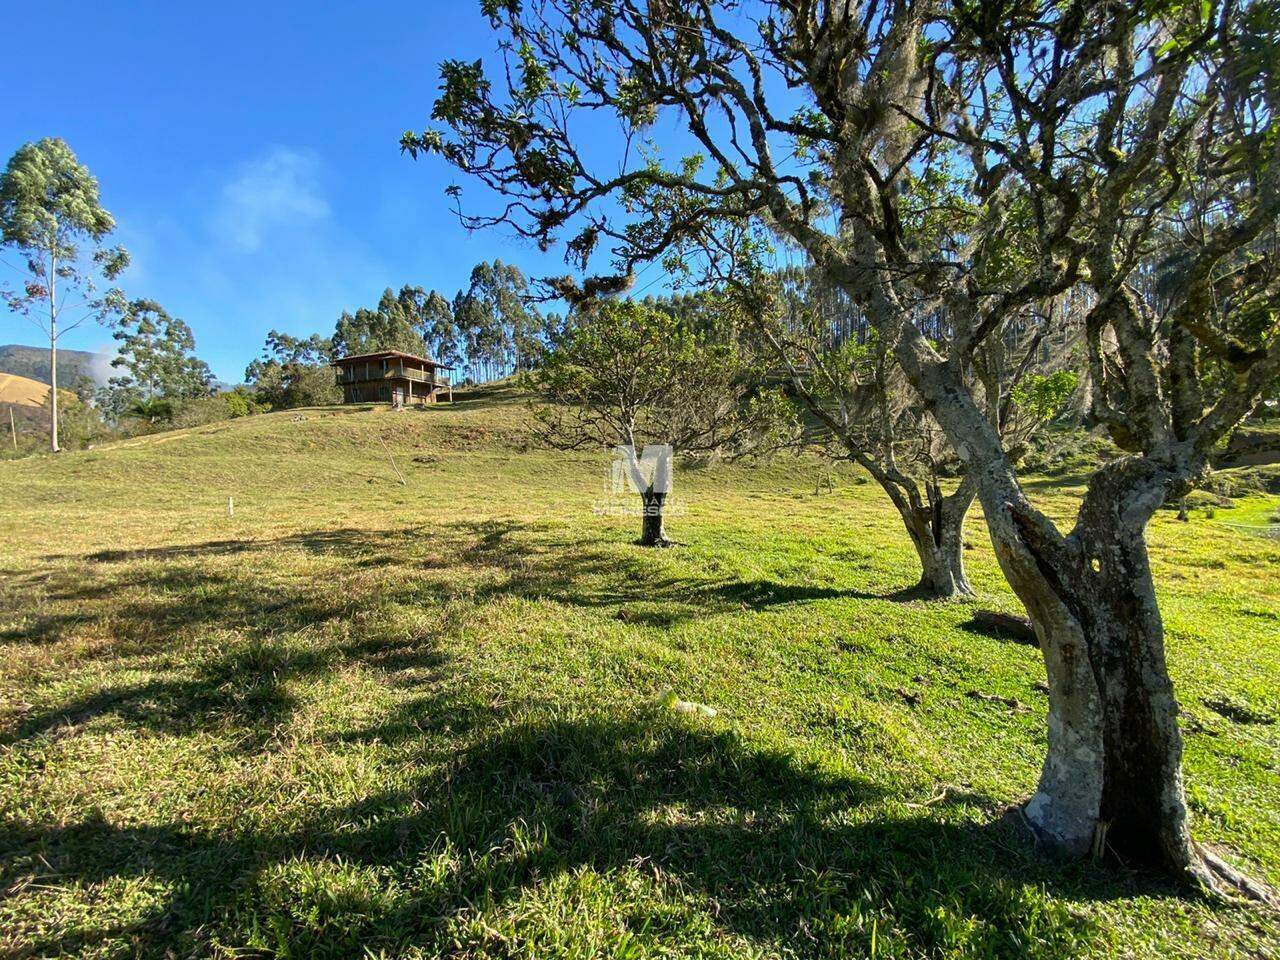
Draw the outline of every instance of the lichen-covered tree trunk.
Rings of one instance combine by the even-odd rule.
[[[921,362],[909,349],[898,354],[960,455],[980,499],[998,563],[1035,625],[1045,661],[1049,685],[1048,748],[1037,790],[1024,808],[1027,819],[1047,846],[1071,855],[1095,854],[1214,884],[1219,878],[1243,886],[1249,881],[1191,842],[1180,764],[1182,749],[1177,722],[1178,708],[1166,667],[1162,621],[1154,589],[1145,537],[1147,524],[1168,495],[1177,495],[1202,464],[1186,445],[1116,460],[1094,475],[1071,534],[1065,536],[1026,499],[998,437],[979,409],[954,384],[950,368]]]
[[[639,542],[640,546],[657,547],[671,546],[671,542],[666,536],[664,526],[664,509],[666,494],[657,492],[651,489],[642,493],[642,530]]]
[[[1114,856],[1126,864],[1184,871],[1193,863],[1180,768],[1182,747],[1177,722],[1178,708],[1166,667],[1162,625],[1142,531],[1122,526],[1100,526],[1084,517],[1052,564],[1031,547],[1040,575],[1021,579],[1015,588],[1028,607],[1044,652],[1049,684],[1048,750],[1037,792],[1026,806],[1027,817],[1049,844],[1070,853]]]
[[[917,589],[922,593],[938,599],[948,599],[974,595],[965,572],[963,558],[962,518],[948,522],[939,530],[931,523],[917,515],[907,515],[903,520],[920,561],[921,574]]]
[[[964,568],[964,523],[976,495],[975,484],[966,475],[953,493],[944,497],[936,483],[928,483],[928,499],[921,497],[913,481],[903,475],[885,469],[870,456],[860,455],[855,458],[881,486],[897,510],[920,561],[921,573],[917,588],[922,594],[939,599],[951,599],[974,594]]]
[[[935,487],[929,503],[916,508],[900,509],[900,514],[920,560],[922,570],[918,589],[929,596],[944,599],[972,596],[974,592],[967,578],[964,563],[964,522],[974,498],[973,486],[965,480],[955,493],[943,498]]]
[[[1221,881],[1248,888],[1251,882],[1191,841],[1181,768],[1182,744],[1177,718],[1179,709],[1166,665],[1163,624],[1155,592],[1145,534],[1150,517],[1189,472],[1185,465],[1160,464],[1147,457],[1130,457],[1107,466],[1093,480],[1072,532],[1065,538],[1045,537],[1045,525],[1010,502],[991,525],[998,558],[1034,622],[1045,658],[1049,685],[1048,749],[1037,790],[1024,809],[1028,820],[1046,845],[1070,855],[1091,855],[1216,885]]]

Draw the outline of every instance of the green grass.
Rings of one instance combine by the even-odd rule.
[[[632,545],[637,521],[594,514],[608,459],[528,450],[521,403],[499,392],[427,411],[321,410],[263,416],[76,454],[0,464],[0,953],[22,956],[894,957],[1267,956],[1280,932],[1272,915],[1185,897],[1144,876],[1042,859],[1000,814],[1033,790],[1045,742],[1039,653],[966,628],[974,606],[910,600],[915,561],[877,487],[837,470],[834,492],[815,493],[818,464],[806,460],[679,471],[676,490],[689,509],[668,523],[680,549],[647,552]],[[1151,529],[1172,667],[1186,715],[1188,778],[1196,832],[1272,883],[1280,883],[1280,784],[1280,544],[1197,516],[1185,524],[1163,511]],[[1016,610],[975,516],[968,556],[982,606]],[[1070,516],[1078,492],[1046,481],[1032,486],[1054,516]],[[714,718],[669,710],[667,693],[716,708]],[[1017,699],[1017,708],[969,696],[970,690]],[[383,442],[408,482],[398,483]]]

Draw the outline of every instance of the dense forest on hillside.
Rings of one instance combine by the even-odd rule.
[[[9,344],[0,346],[0,373],[7,373],[30,378],[45,383],[51,383],[48,348]],[[60,348],[58,359],[58,374],[60,385],[69,387],[79,375],[93,376],[92,370],[96,355],[91,352]]]

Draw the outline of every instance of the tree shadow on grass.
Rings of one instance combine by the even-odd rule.
[[[579,607],[618,608],[619,620],[665,628],[687,619],[714,614],[808,602],[849,598],[898,603],[927,598],[927,594],[916,585],[887,593],[872,593],[856,589],[769,580],[716,579],[703,576],[663,572],[647,550],[619,553],[612,544],[548,538],[544,528],[502,521],[484,521],[453,524],[450,532],[462,535],[467,544],[456,553],[464,563],[506,569],[508,577],[481,590],[483,596],[511,595],[550,600]],[[637,609],[634,604],[666,604],[663,610]]]
[[[170,893],[165,908],[127,930],[99,929],[95,937],[128,937],[142,956],[189,952],[206,938],[293,955],[344,957],[371,950],[480,954],[485,947],[503,956],[542,933],[527,898],[547,896],[556,879],[593,873],[619,927],[648,945],[685,950],[710,927],[770,950],[813,956],[869,956],[875,938],[880,956],[1059,957],[1082,948],[1099,934],[1068,902],[1169,892],[1084,866],[1061,867],[1038,859],[1015,831],[948,805],[982,798],[947,799],[911,815],[885,801],[880,785],[803,764],[789,753],[754,746],[732,732],[709,730],[664,712],[643,711],[632,717],[526,718],[510,726],[491,722],[464,755],[424,776],[412,789],[371,796],[347,807],[320,809],[296,832],[216,832],[186,826],[116,827],[99,818],[60,827],[0,826],[0,862],[14,864],[4,882],[51,871],[57,882],[97,883],[119,876],[163,880]],[[81,933],[48,933],[34,945],[37,953],[74,950]],[[499,939],[486,942],[476,930],[502,931]],[[428,714],[445,706],[423,702]]]
[[[172,635],[175,631],[236,630],[246,637],[259,638],[321,625],[337,618],[349,618],[385,602],[433,601],[431,596],[414,595],[398,586],[356,594],[333,591],[329,580],[319,578],[312,583],[272,576],[272,567],[282,552],[297,551],[336,559],[335,577],[405,563],[421,573],[447,566],[450,561],[429,547],[421,530],[415,528],[381,531],[341,528],[256,540],[222,540],[156,547],[102,551],[84,556],[56,555],[45,558],[65,564],[55,571],[31,571],[17,587],[39,601],[41,610],[57,606],[0,631],[0,642],[47,643],[57,641],[73,629],[110,620],[113,629],[124,631],[123,644],[113,652],[130,649],[129,633]],[[131,592],[125,611],[119,599],[126,592]],[[233,564],[215,562],[229,557],[244,561]]]
[[[433,643],[382,637],[364,619],[385,606],[400,605],[429,615],[458,599],[465,618],[483,604],[515,598],[592,610],[628,625],[667,630],[687,620],[783,605],[871,595],[856,590],[770,580],[716,579],[616,543],[573,538],[551,526],[508,520],[485,520],[377,531],[349,528],[303,532],[268,540],[228,540],[96,553],[47,571],[34,569],[14,593],[40,596],[42,613],[0,630],[0,642],[49,645],[77,632],[97,631],[95,646],[75,651],[76,660],[132,662],[151,676],[106,682],[71,699],[27,713],[0,733],[0,741],[11,742],[110,716],[128,725],[176,735],[206,730],[234,736],[245,750],[259,749],[286,726],[297,705],[290,689],[295,682],[320,678],[345,663],[388,657],[387,644],[401,643],[402,669],[432,668]],[[332,558],[314,582],[278,575],[279,555],[293,550]],[[912,590],[875,598],[895,602],[912,596]],[[355,741],[376,737],[377,729],[352,732]],[[63,669],[76,661],[59,657]]]
[[[904,603],[931,598],[929,592],[917,585],[885,593],[873,593],[855,589],[784,583],[770,580],[753,580],[732,582],[714,587],[714,593],[728,601],[736,602],[756,610],[782,605],[834,599],[856,599]]]
[[[209,731],[230,738],[240,750],[259,750],[286,729],[298,705],[292,688],[355,663],[388,675],[438,671],[443,663],[438,641],[448,625],[440,615],[443,605],[419,594],[412,583],[394,583],[386,589],[335,590],[330,581],[263,579],[253,564],[208,564],[205,559],[230,553],[225,542],[149,550],[141,563],[129,563],[136,553],[76,566],[41,586],[43,606],[52,610],[0,633],[0,640],[35,645],[53,644],[78,630],[98,628],[101,638],[88,654],[77,649],[70,658],[51,651],[63,676],[90,659],[129,669],[125,680],[106,679],[83,693],[20,715],[0,727],[0,744],[50,733],[65,734],[102,716],[138,729],[179,736]],[[364,552],[382,543],[378,536],[347,531],[328,531],[261,543],[237,544],[235,552],[250,560],[255,551],[270,552],[278,547],[341,551],[344,569],[361,570]],[[422,613],[411,628],[377,619],[385,605],[413,602]]]
[[[296,549],[319,554],[357,552],[362,559],[371,551],[390,552],[415,542],[416,537],[426,533],[424,529],[410,527],[383,531],[354,528],[338,528],[297,533],[268,540],[256,539],[225,539],[188,544],[102,550],[84,556],[63,554],[48,555],[47,560],[83,559],[97,564],[112,564],[131,561],[177,560],[263,552],[270,549]]]
[[[446,661],[433,645],[417,637],[361,640],[304,649],[248,639],[224,653],[207,656],[185,669],[159,671],[157,678],[139,682],[109,684],[45,709],[26,714],[0,735],[0,744],[11,743],[48,733],[63,731],[108,716],[123,724],[161,734],[182,736],[211,731],[230,737],[241,751],[258,751],[285,730],[298,704],[290,686],[331,672],[343,664],[357,661],[390,674],[410,671],[420,679],[438,674]]]
[[[183,561],[138,565],[117,569],[100,564],[79,564],[49,584],[37,589],[41,613],[23,618],[0,632],[0,642],[44,645],[58,642],[75,632],[98,627],[109,627],[115,642],[102,648],[101,655],[117,658],[169,648],[179,634],[203,634],[213,631],[237,631],[243,639],[257,639],[326,622],[361,607],[361,600],[327,594],[321,587],[287,586],[257,578],[253,571],[231,566],[205,567],[198,557]]]
[[[78,562],[55,578],[40,580],[37,571],[29,575],[29,588],[47,600],[73,603],[75,608],[33,617],[20,627],[0,630],[0,641],[49,642],[70,628],[92,621],[84,606],[130,588],[147,587],[157,598],[130,611],[130,618],[164,627],[230,625],[257,632],[321,622],[349,611],[352,602],[314,595],[304,590],[266,588],[240,566],[205,567],[202,561],[232,557],[250,562],[289,550],[335,558],[341,566],[337,573],[399,566],[441,575],[437,587],[479,601],[512,597],[548,601],[581,608],[614,609],[622,620],[665,628],[695,617],[799,603],[848,598],[899,603],[923,598],[915,585],[887,593],[766,579],[745,580],[713,578],[655,562],[653,554],[596,538],[573,538],[548,525],[508,520],[482,520],[378,531],[348,528],[304,532],[268,540],[226,540],[133,549],[111,549],[80,557],[57,556],[46,559]],[[622,607],[661,604],[664,609],[628,617]]]
[[[233,733],[246,749],[260,748],[291,713],[296,703],[284,684],[286,678],[314,673],[321,666],[318,654],[288,656],[285,652],[253,645],[199,666],[190,677],[169,677],[137,683],[111,684],[23,718],[0,741],[10,743],[64,728],[73,728],[108,714],[127,725],[172,735],[186,735],[203,729],[221,729]]]
[[[417,782],[340,807],[318,805],[299,826],[216,829],[185,823],[122,827],[95,815],[65,826],[0,821],[0,889],[145,877],[164,883],[165,907],[123,927],[32,933],[34,953],[73,952],[105,938],[134,944],[141,955],[208,953],[209,938],[244,946],[257,937],[268,951],[347,957],[368,947],[466,953],[467,917],[488,910],[492,923],[519,922],[521,901],[544,890],[551,879],[587,870],[603,879],[635,935],[682,945],[701,919],[718,930],[803,956],[866,955],[874,935],[881,955],[1064,955],[1097,933],[1064,903],[1167,891],[1132,877],[1043,863],[1010,828],[996,823],[989,799],[950,797],[910,815],[869,780],[840,776],[662,711],[639,710],[635,716],[525,716],[512,725],[489,701],[468,699],[438,647],[446,619],[421,634],[382,633],[359,618],[387,603],[439,608],[454,595],[424,596],[420,580],[363,581],[364,595],[343,588],[345,571],[388,565],[440,572],[466,602],[539,597],[590,608],[639,609],[641,626],[669,625],[680,617],[850,596],[852,591],[765,580],[739,581],[680,575],[643,552],[565,538],[550,527],[485,520],[424,529],[315,531],[267,541],[210,543],[100,554],[39,590],[64,607],[47,633],[112,617],[111,593],[126,588],[147,591],[126,613],[151,636],[239,630],[237,645],[185,664],[177,650],[159,650],[158,679],[108,686],[19,719],[8,742],[107,715],[172,736],[213,729],[255,750],[287,727],[295,707],[289,687],[354,662],[380,669],[410,694],[365,727],[340,732],[332,742],[466,750],[425,763]],[[260,582],[256,555],[281,548],[333,555],[336,565],[325,583]],[[335,619],[351,625],[316,645],[276,641]],[[664,907],[645,906],[629,892],[637,883],[660,894]],[[366,871],[345,887],[332,878],[346,869]],[[204,564],[229,553],[245,563]],[[42,640],[20,628],[6,639]],[[361,887],[386,895],[348,895]]]
[[[355,635],[332,647],[294,651],[270,647],[269,638],[386,603],[422,603],[419,583],[381,584],[371,596],[323,597],[304,586],[264,591],[251,570],[202,568],[203,558],[291,548],[334,555],[342,567],[386,564],[413,567],[428,552],[470,582],[458,586],[470,602],[515,597],[634,612],[640,625],[669,625],[679,617],[844,597],[853,591],[769,581],[723,581],[679,576],[642,553],[564,539],[545,527],[484,520],[424,531],[327,530],[248,544],[220,542],[147,551],[138,570],[137,552],[99,555],[92,564],[119,568],[118,574],[62,595],[84,617],[123,584],[154,587],[155,599],[129,612],[159,628],[247,630],[248,644],[170,680],[112,687],[24,719],[16,734],[26,737],[102,714],[174,734],[210,727],[243,735],[246,747],[259,747],[287,722],[293,709],[288,685],[352,661],[379,663],[422,687],[371,724],[335,735],[334,743],[414,744],[441,735],[475,741],[475,747],[407,791],[370,796],[349,807],[320,809],[296,832],[235,833],[186,827],[118,828],[99,819],[59,828],[12,826],[0,840],[0,855],[38,876],[48,860],[60,882],[149,875],[172,888],[165,911],[131,928],[96,933],[146,944],[143,953],[188,952],[211,932],[227,943],[246,943],[257,929],[273,949],[345,957],[365,945],[447,950],[479,903],[502,918],[519,915],[518,903],[555,877],[586,870],[599,874],[625,902],[621,873],[677,885],[675,914],[709,913],[719,929],[804,955],[864,955],[874,934],[883,955],[944,953],[962,941],[975,953],[1009,957],[1061,953],[1094,934],[1061,901],[1129,895],[1137,881],[1042,863],[1001,825],[978,826],[940,804],[913,818],[886,804],[879,786],[806,768],[789,755],[749,747],[732,734],[694,729],[667,716],[529,720],[500,729],[492,705],[434,692],[448,686],[447,663],[423,639]],[[331,868],[335,862],[377,869],[370,877],[397,877],[395,896],[344,898],[313,885],[300,892],[294,870]],[[419,883],[421,863],[447,847],[460,865],[428,884]],[[79,933],[47,938],[40,950],[74,950]],[[325,918],[283,904],[310,895]],[[678,944],[685,928],[668,917],[667,936]]]

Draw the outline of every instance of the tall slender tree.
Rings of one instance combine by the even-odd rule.
[[[423,302],[419,313],[424,338],[432,358],[451,367],[456,367],[462,360],[462,343],[459,336],[459,330],[451,302],[436,290],[431,290]]]
[[[404,285],[396,296],[402,312],[407,316],[423,341],[428,357],[452,367],[458,360],[457,332],[451,304],[445,297],[435,290],[427,291],[420,286]]]
[[[122,247],[105,247],[105,240],[115,228],[115,220],[101,204],[99,184],[62,139],[47,138],[19,147],[0,176],[0,239],[23,259],[26,278],[20,291],[0,286],[0,294],[11,309],[29,317],[47,336],[50,354],[51,398],[49,405],[51,451],[59,451],[57,352],[59,338],[91,319],[104,321],[119,315],[125,303],[119,289],[99,290],[100,283],[113,281],[128,264],[128,255]]]
[[[453,305],[438,291],[430,291],[421,310],[422,324],[422,336],[433,358],[449,366],[456,366],[462,362],[462,341],[458,332],[458,321],[453,315]]]
[[[344,311],[337,322],[332,340],[333,349],[337,355],[350,355],[385,350],[394,350],[421,355],[425,350],[423,338],[415,323],[415,318],[391,289],[386,288],[375,309],[360,308],[353,314]]]
[[[519,269],[498,260],[477,264],[473,269],[466,289],[459,291],[453,302],[453,315],[464,340],[468,364],[482,380],[528,368],[542,346],[540,317],[528,302],[529,293],[527,280]]]

